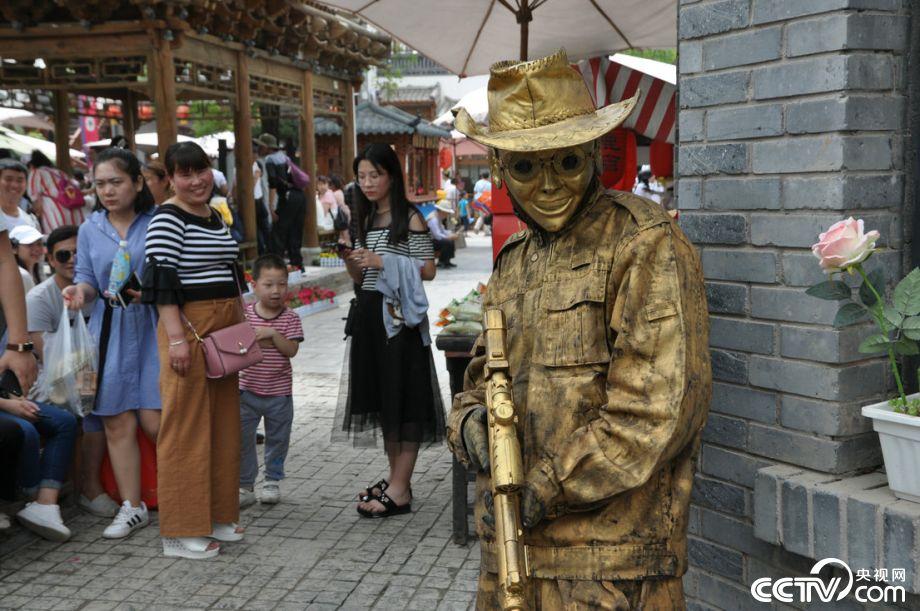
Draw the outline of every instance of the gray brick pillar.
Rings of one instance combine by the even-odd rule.
[[[681,0],[679,10],[679,89],[678,204],[683,229],[701,250],[711,313],[714,392],[695,488],[690,550],[693,567],[685,584],[690,597],[727,610],[753,607],[748,588],[751,575],[788,570],[804,575],[812,564],[754,537],[752,525],[754,474],[759,469],[778,462],[830,474],[850,474],[882,463],[876,436],[858,411],[863,404],[883,396],[889,383],[885,362],[860,355],[855,348],[866,334],[864,325],[838,330],[831,325],[838,305],[805,296],[805,288],[825,278],[808,248],[825,227],[850,215],[865,219],[868,228],[879,229],[889,250],[872,260],[872,266],[885,268],[889,280],[898,278],[902,268],[906,94],[908,78],[920,78],[906,69],[911,0]]]

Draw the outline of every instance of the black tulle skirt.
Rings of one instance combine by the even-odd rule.
[[[355,326],[346,355],[347,372],[343,371],[336,428],[340,433],[332,437],[341,439],[342,434],[353,437],[356,445],[369,445],[379,432],[386,443],[429,443],[442,441],[444,437],[444,409],[430,346],[424,346],[418,328],[404,328],[394,338],[387,338],[382,315],[383,295],[376,291],[359,290]]]

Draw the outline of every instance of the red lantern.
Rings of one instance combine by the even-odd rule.
[[[115,104],[107,105],[106,112],[106,116],[109,118],[120,118],[122,115],[122,111],[120,106]]]
[[[452,153],[450,149],[445,147],[440,150],[439,155],[439,168],[443,170],[444,169],[449,169],[452,165],[453,158]]]
[[[149,104],[141,104],[138,109],[138,114],[139,118],[143,121],[148,121],[153,119],[154,113],[153,107]]]
[[[650,145],[650,164],[652,174],[657,177],[669,177],[673,176],[673,145],[663,141],[652,141]]]
[[[190,107],[184,104],[177,106],[176,113],[177,118],[182,119],[188,119],[190,116]]]

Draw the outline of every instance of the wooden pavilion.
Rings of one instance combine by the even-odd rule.
[[[290,0],[6,0],[0,3],[0,89],[40,90],[53,92],[56,142],[61,163],[66,169],[70,104],[68,94],[91,95],[123,100],[123,132],[133,147],[139,100],[150,100],[154,106],[160,156],[177,137],[177,104],[179,100],[216,100],[231,106],[236,143],[252,142],[251,110],[253,103],[293,108],[299,117],[302,168],[315,177],[314,117],[329,117],[341,123],[341,167],[348,180],[355,149],[354,93],[367,66],[383,63],[390,53],[390,39],[313,3]],[[245,227],[248,251],[254,248],[256,227],[252,177],[253,151],[251,146],[238,146],[235,151],[238,203]],[[317,247],[315,215],[306,214],[305,247]],[[311,184],[306,200],[312,203],[314,195]]]

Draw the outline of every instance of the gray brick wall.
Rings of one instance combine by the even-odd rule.
[[[841,534],[839,505],[801,483],[763,498],[754,493],[758,470],[771,467],[814,472],[814,484],[845,479],[881,463],[877,437],[858,411],[862,404],[883,397],[891,383],[884,362],[858,354],[866,326],[835,330],[831,324],[838,305],[805,296],[804,288],[825,278],[808,248],[829,224],[852,215],[881,231],[889,250],[873,258],[871,266],[885,269],[889,280],[901,274],[905,202],[905,151],[912,151],[907,128],[909,79],[920,76],[907,67],[911,0],[680,0],[679,9],[678,205],[682,227],[701,251],[710,306],[714,391],[694,488],[690,532],[691,569],[684,584],[691,608],[754,609],[748,586],[757,576],[805,575],[813,562],[797,555],[829,554],[843,546],[856,558],[862,547],[898,557],[916,550],[912,522],[896,512],[877,511],[863,490],[849,498],[850,530]],[[755,532],[754,515],[760,523],[794,515],[768,534]],[[864,516],[871,541],[852,527]]]

